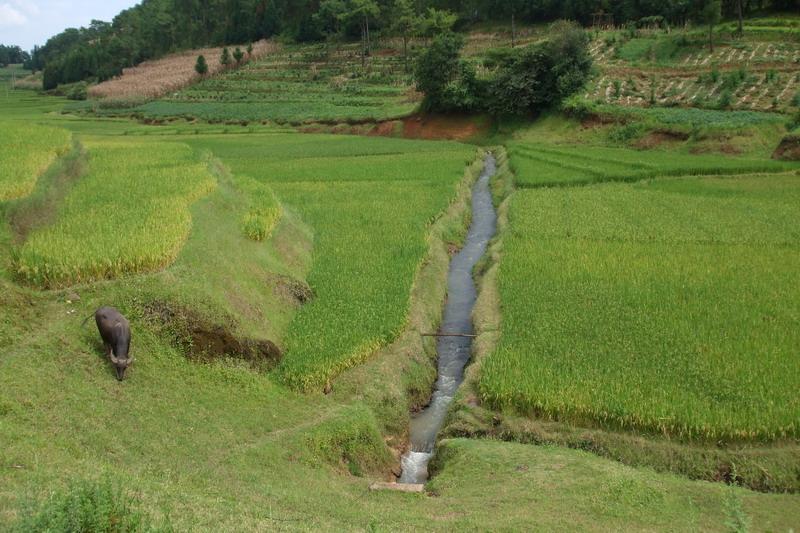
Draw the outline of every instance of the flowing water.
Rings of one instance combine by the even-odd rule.
[[[444,333],[473,334],[473,327],[471,316],[477,293],[472,274],[475,265],[485,253],[489,242],[496,232],[496,216],[488,183],[496,170],[496,162],[491,154],[486,157],[484,170],[472,190],[472,214],[471,223],[464,247],[452,260],[449,267],[446,304],[440,331]],[[402,472],[399,483],[424,483],[428,476],[428,464],[433,455],[436,436],[444,421],[450,403],[463,379],[464,368],[471,355],[472,337],[445,336],[437,338],[438,377],[430,404],[423,410],[412,418],[410,430],[411,449],[401,459]]]

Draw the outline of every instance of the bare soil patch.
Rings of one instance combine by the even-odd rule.
[[[661,130],[657,131],[653,131],[636,141],[633,146],[640,149],[651,149],[666,145],[668,146],[684,142],[690,137],[687,134],[665,130]]]
[[[477,136],[488,129],[488,123],[481,124],[474,117],[453,115],[417,115],[403,119],[403,137],[407,138],[433,140],[456,140],[463,141]]]
[[[153,302],[145,306],[145,314],[146,318],[162,327],[171,334],[176,345],[181,348],[187,358],[194,361],[207,362],[222,358],[232,358],[246,361],[254,368],[259,370],[272,368],[280,361],[282,354],[277,345],[270,340],[241,338],[234,335],[230,326],[214,323],[195,312],[186,308],[164,302]]]
[[[773,159],[792,161],[800,161],[800,135],[789,135],[784,137],[772,156]]]

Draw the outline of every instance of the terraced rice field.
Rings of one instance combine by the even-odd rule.
[[[483,400],[493,407],[566,421],[664,433],[683,439],[735,440],[746,439],[769,440],[800,435],[799,373],[795,358],[800,346],[800,235],[795,224],[800,216],[800,177],[790,173],[778,175],[663,179],[632,184],[606,184],[518,191],[513,198],[499,279],[503,313],[502,336],[498,348],[484,360],[479,387]],[[640,162],[621,157],[598,159],[580,169],[577,163],[606,151],[581,149],[573,152],[574,169],[557,176],[559,168],[548,163],[554,149],[537,147],[527,165],[517,169],[518,179],[527,184],[590,182],[592,178],[581,169],[627,167],[650,174],[647,163],[663,164],[652,151]],[[679,173],[679,157],[667,168]]]
[[[64,129],[19,122],[0,122],[0,180],[0,201],[22,198],[30,194],[34,187],[38,178],[58,157],[69,149],[71,134]]]
[[[45,287],[56,287],[160,269],[172,262],[177,255],[191,228],[190,204],[214,189],[216,183],[208,170],[207,166],[188,145],[182,143],[123,138],[114,139],[90,138],[84,143],[89,153],[88,171],[71,190],[61,206],[55,223],[32,233],[15,254],[15,272],[26,282]]]
[[[296,210],[314,232],[313,265],[307,279],[315,297],[300,308],[287,330],[285,355],[277,371],[281,378],[294,387],[309,390],[319,390],[341,371],[360,362],[379,347],[393,340],[405,323],[412,281],[427,248],[427,233],[430,223],[449,205],[466,166],[475,156],[473,149],[456,143],[406,141],[377,138],[306,135],[274,135],[207,138],[191,141],[196,147],[210,150],[237,174],[246,174],[270,186],[287,209]]]
[[[166,98],[143,105],[136,110],[151,117],[184,116],[214,121],[261,121],[266,120],[295,123],[352,120],[378,120],[407,115],[415,108],[417,98],[409,92],[410,83],[408,75],[404,72],[402,57],[393,49],[385,51],[376,50],[366,67],[362,67],[358,47],[353,45],[332,46],[315,45],[311,46],[287,46],[239,69],[202,81]]]
[[[574,185],[610,181],[633,181],[662,176],[703,175],[724,175],[754,172],[780,172],[799,167],[795,164],[761,159],[734,158],[717,155],[683,155],[672,152],[654,151],[642,151],[620,148],[586,146],[579,149],[549,145],[535,145],[522,142],[509,144],[512,165],[516,174],[516,184],[520,187],[538,187],[560,185]]]

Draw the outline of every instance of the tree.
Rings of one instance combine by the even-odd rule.
[[[743,36],[743,11],[742,0],[736,0],[737,11],[738,25],[738,34],[740,37]]]
[[[201,76],[205,76],[208,72],[208,66],[204,56],[200,54],[197,58],[195,66],[195,71]]]
[[[365,64],[367,56],[371,54],[370,34],[369,23],[371,18],[377,18],[380,14],[380,8],[375,0],[350,0],[348,7],[348,17],[359,21],[361,27],[363,52],[362,55],[362,66]]]
[[[709,45],[710,53],[714,52],[713,43],[713,31],[714,27],[721,19],[721,0],[701,0],[697,2],[694,18],[699,24],[707,24],[709,32]]]
[[[584,85],[591,69],[591,58],[588,51],[589,40],[586,32],[574,23],[558,22],[551,25],[548,32],[551,38],[547,41],[520,49],[514,49],[513,53],[501,59],[502,62],[491,82],[488,94],[487,107],[494,115],[526,115],[558,103]]]
[[[226,67],[230,64],[231,60],[231,57],[229,51],[227,47],[224,47],[221,54],[220,63],[224,66],[222,67]]]
[[[249,43],[246,52],[247,50],[248,59],[252,59],[253,47],[252,43]]]
[[[394,31],[402,37],[403,45],[404,69],[408,73],[408,43],[409,37],[414,30],[418,23],[418,19],[414,9],[413,0],[396,0],[394,11],[394,22],[393,27]]]
[[[422,36],[430,38],[450,32],[458,19],[457,15],[445,10],[440,10],[433,8],[428,8],[426,15],[419,20],[419,31]]]
[[[430,45],[418,58],[415,70],[416,89],[424,94],[423,108],[427,110],[442,110],[446,107],[445,102],[445,95],[449,84],[456,80],[461,70],[460,51],[463,46],[463,37],[449,31],[435,37]]]
[[[237,66],[240,65],[244,57],[244,54],[239,47],[236,47],[233,53],[233,58],[237,65]]]

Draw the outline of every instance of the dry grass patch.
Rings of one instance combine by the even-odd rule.
[[[220,62],[222,47],[191,50],[170,55],[160,59],[144,62],[135,67],[124,69],[122,76],[101,83],[89,89],[89,95],[94,98],[112,98],[116,99],[141,98],[156,98],[178,90],[196,81],[199,77],[195,70],[195,65],[198,55],[204,55],[208,66],[208,75],[213,75],[222,71],[224,67]],[[252,55],[245,54],[245,62],[257,60],[278,49],[278,44],[263,40],[253,43]]]

